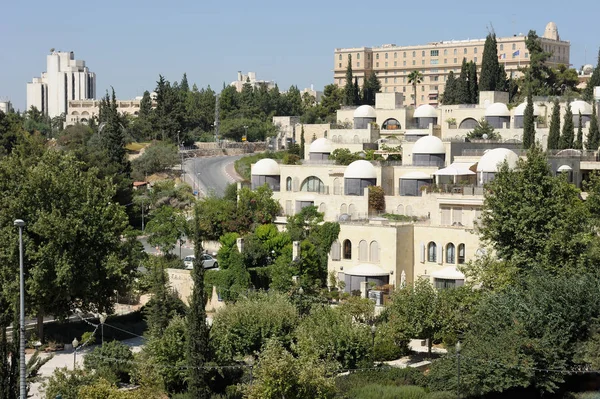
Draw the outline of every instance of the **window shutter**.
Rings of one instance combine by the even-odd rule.
[[[426,250],[425,245],[422,241],[420,244],[420,262],[423,263],[425,262],[425,252]]]
[[[443,262],[443,248],[444,246],[439,243],[440,242],[436,243],[437,247],[437,263],[441,265]]]

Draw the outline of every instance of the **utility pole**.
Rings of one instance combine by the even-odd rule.
[[[220,108],[219,104],[219,100],[220,94],[216,94],[215,105],[215,120],[214,124],[215,130],[215,142],[218,143],[219,141],[219,126],[220,122],[219,115],[219,108]]]

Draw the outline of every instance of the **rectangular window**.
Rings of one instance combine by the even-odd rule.
[[[379,62],[376,62],[376,66],[378,69],[379,65]]]
[[[406,66],[406,61],[403,61],[403,66]]]
[[[474,63],[476,64],[478,62],[478,58],[476,57],[474,57]]]
[[[512,45],[512,50],[515,50],[516,49],[516,45],[514,42]]]
[[[424,97],[423,94],[421,97],[421,101],[424,101]]]
[[[422,61],[422,65],[425,65],[425,61],[424,58]]]
[[[339,60],[342,60],[342,56],[341,53],[339,56]]]
[[[342,63],[339,63],[339,68],[342,68]]]
[[[394,92],[398,91],[397,90],[397,87],[394,86]]]
[[[457,55],[457,49],[454,49],[454,55]]]
[[[421,86],[422,91],[425,91],[425,86],[423,86],[425,85]]]
[[[500,51],[503,51],[503,44],[500,44]]]
[[[437,82],[439,78],[439,76],[433,76],[432,79],[433,81]]]
[[[388,63],[387,60],[385,63],[385,67],[388,67]]]
[[[412,62],[413,67],[415,64],[416,66],[416,62],[414,59]]]
[[[435,278],[434,281],[435,283],[435,287],[437,290],[452,289],[456,288],[456,280]]]
[[[447,49],[444,49],[444,55],[447,55]]]
[[[431,65],[438,65],[439,61],[438,59],[432,59],[431,61]]]
[[[454,58],[454,64],[458,63],[457,62],[457,58]]]
[[[397,61],[394,61],[394,67],[398,66],[397,65]]]
[[[443,226],[447,226],[451,225],[451,208],[447,207],[442,207],[441,210],[441,225]]]
[[[360,62],[357,62],[357,67],[360,68]]]
[[[416,57],[416,51],[413,51],[412,53],[412,57]]]
[[[403,58],[406,58],[406,52],[403,52]]]
[[[397,54],[395,51],[394,56],[395,60],[397,58]]]
[[[403,77],[403,83],[406,83],[406,77]]]
[[[444,64],[447,64],[447,60],[446,57],[444,60]]]
[[[403,89],[403,93],[407,92],[406,91],[406,87],[404,85]]]
[[[384,81],[386,85],[388,82],[388,78],[386,77]]]
[[[457,207],[453,208],[453,214],[452,225],[462,225],[462,215],[463,211],[461,207]]]
[[[430,51],[430,55],[431,57],[435,57],[439,56],[439,50],[432,50]]]
[[[422,53],[422,57],[425,57],[425,52],[423,49]]]
[[[357,60],[361,59],[360,58],[360,53],[357,53]]]
[[[394,83],[397,83],[397,79],[398,78],[394,77]]]
[[[478,52],[478,48],[475,47],[474,50],[474,54],[477,54]]]
[[[467,54],[467,50],[468,52],[467,48],[464,48],[464,52],[462,53]]]

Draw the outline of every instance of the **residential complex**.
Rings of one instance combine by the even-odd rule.
[[[0,111],[6,114],[7,113],[11,111],[12,111],[13,108],[11,102],[7,100],[8,101],[0,101]]]
[[[272,188],[285,216],[294,215],[306,206],[315,205],[328,221],[338,221],[341,226],[339,237],[330,250],[328,269],[339,280],[344,281],[346,291],[360,290],[366,295],[368,285],[399,285],[411,282],[420,277],[429,279],[437,287],[464,285],[465,277],[459,267],[486,252],[476,231],[476,224],[481,214],[484,198],[484,185],[494,178],[500,163],[505,161],[513,168],[523,154],[522,145],[524,103],[508,110],[506,92],[480,92],[480,104],[433,107],[427,103],[415,109],[404,105],[401,93],[377,93],[375,108],[367,105],[338,111],[337,119],[352,127],[343,129],[328,125],[304,125],[306,141],[305,158],[301,165],[284,165],[270,159],[262,159],[251,167],[252,188],[267,184]],[[553,174],[564,174],[568,180],[579,187],[591,172],[600,168],[596,152],[565,150],[550,153],[549,164]],[[335,164],[329,157],[336,148],[346,148],[353,152],[375,151],[387,159],[388,154],[382,144],[390,147],[402,145],[402,162],[358,160],[347,166]],[[535,101],[536,139],[546,146],[552,103],[540,99]],[[482,117],[500,133],[500,140],[466,140],[466,135]],[[581,111],[584,136],[588,131],[593,105],[582,101],[572,101],[571,106],[577,128]],[[384,189],[385,210],[370,209],[368,188],[375,185]],[[299,126],[289,126],[285,132],[298,135]],[[562,117],[567,104],[560,104]],[[283,217],[277,220],[283,228],[285,221]]]
[[[351,63],[354,75],[361,86],[371,72],[375,72],[382,84],[382,92],[400,92],[410,99],[410,104],[414,104],[412,85],[408,81],[408,75],[414,70],[419,70],[423,75],[423,82],[418,87],[416,104],[437,104],[444,89],[449,72],[460,73],[463,57],[481,67],[485,39],[475,39],[473,40],[451,40],[411,46],[400,46],[389,44],[378,47],[338,48],[334,50],[334,84],[341,86],[345,85],[345,75],[349,57],[352,56]],[[529,54],[525,45],[526,37],[523,33],[509,37],[497,38],[499,60],[504,66],[509,75],[517,72],[519,68],[529,65]],[[543,49],[552,54],[548,62],[551,67],[561,64],[570,66],[570,42],[561,40],[555,23],[549,22],[546,27],[544,34],[540,36]]]
[[[92,117],[96,117],[97,118],[99,114],[100,104],[100,100],[70,100],[68,103],[68,110],[65,122],[66,125],[74,125],[80,123],[88,123]],[[117,100],[116,103],[118,112],[122,114],[137,116],[139,112],[140,108],[141,99],[135,99],[133,100]]]
[[[69,100],[87,100],[94,99],[96,95],[96,75],[88,69],[83,60],[76,60],[73,52],[63,52],[51,50],[51,54],[47,55],[47,63],[46,72],[41,73],[41,77],[34,77],[32,82],[27,83],[27,110],[34,106],[43,113],[52,118],[67,113]]]
[[[259,88],[260,86],[264,86],[268,89],[273,89],[276,85],[275,81],[257,80],[255,72],[249,72],[246,74],[242,74],[242,72],[238,70],[237,80],[230,83],[230,85],[235,87],[238,92],[241,92],[243,88],[246,83],[250,84],[254,88]]]

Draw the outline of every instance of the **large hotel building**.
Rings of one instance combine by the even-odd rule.
[[[414,104],[413,90],[408,81],[408,76],[412,70],[420,70],[424,77],[422,83],[417,88],[417,105],[424,104],[436,105],[444,89],[449,72],[459,73],[463,58],[475,62],[480,68],[482,60],[485,39],[463,40],[443,41],[413,46],[398,46],[394,44],[383,45],[379,47],[337,48],[334,53],[334,83],[340,86],[345,85],[345,75],[349,56],[352,56],[352,67],[354,75],[357,78],[360,86],[373,70],[382,84],[381,92],[403,92],[407,103]],[[525,45],[526,36],[521,34],[510,37],[497,38],[499,60],[505,67],[508,74],[517,72],[518,68],[529,65],[529,54]],[[552,67],[561,64],[570,66],[570,42],[561,40],[555,23],[551,22],[546,25],[544,35],[540,37],[543,49],[553,54],[548,61]]]

